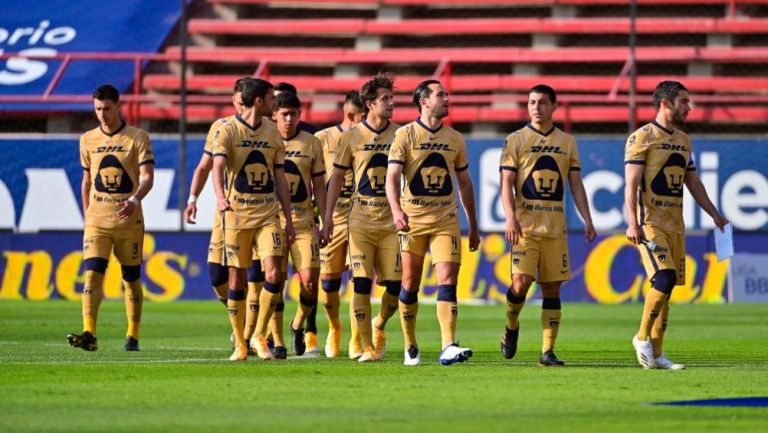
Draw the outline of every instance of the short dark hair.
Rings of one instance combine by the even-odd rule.
[[[252,77],[245,76],[240,78],[235,82],[233,90],[233,93],[242,92],[247,82],[253,81]]]
[[[383,88],[392,91],[394,90],[394,75],[390,73],[380,72],[362,85],[360,92],[360,97],[364,105],[364,109],[367,115],[368,109],[365,103],[375,101],[378,95],[378,89]]]
[[[298,95],[297,88],[293,85],[289,83],[285,82],[280,82],[275,85],[274,90],[282,92],[285,92],[290,93],[294,95]]]
[[[120,96],[119,91],[113,86],[109,84],[105,84],[100,86],[94,91],[92,95],[93,99],[102,101],[106,100],[110,100],[114,102],[119,102]]]
[[[287,92],[280,94],[276,97],[273,109],[275,112],[282,108],[286,108],[300,110],[301,106],[300,99],[295,95]]]
[[[242,101],[244,106],[249,108],[254,106],[256,98],[265,98],[266,94],[273,90],[273,85],[269,82],[265,80],[256,78],[251,78],[251,79],[243,82],[242,91]]]
[[[653,94],[653,100],[656,111],[660,108],[662,99],[666,99],[671,102],[675,102],[674,101],[680,91],[687,91],[688,89],[681,83],[677,81],[661,81],[656,87]]]
[[[365,111],[365,105],[362,100],[359,91],[350,91],[345,95],[345,99],[343,105],[350,104],[354,105],[356,107],[361,110]]]
[[[421,112],[421,108],[420,101],[421,98],[429,98],[433,90],[428,87],[433,84],[442,84],[439,80],[431,79],[427,79],[429,80],[422,81],[416,88],[414,92],[412,100],[417,109]]]
[[[547,85],[543,84],[538,85],[534,86],[529,90],[528,95],[532,93],[537,93],[544,94],[548,95],[549,100],[553,104],[557,102],[557,98],[555,90],[551,87]]]

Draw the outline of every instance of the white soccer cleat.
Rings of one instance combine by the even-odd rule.
[[[368,348],[366,349],[365,349],[362,355],[358,358],[358,362],[375,362],[380,361],[381,358],[378,357],[374,349],[372,348]]]
[[[653,348],[650,339],[646,339],[645,341],[640,341],[637,337],[637,335],[635,335],[632,340],[632,344],[635,349],[638,362],[644,369],[652,369],[657,367],[653,354]]]
[[[404,366],[417,366],[421,364],[421,360],[419,350],[416,346],[411,345],[404,353]]]
[[[666,357],[663,352],[660,356],[655,358],[656,367],[657,369],[676,370],[680,370],[685,369],[685,365],[676,363],[670,360]]]
[[[439,363],[446,366],[467,361],[473,354],[472,349],[459,347],[457,343],[446,346],[441,352],[439,358]]]

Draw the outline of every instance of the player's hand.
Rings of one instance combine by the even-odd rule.
[[[318,240],[318,243],[320,248],[324,248],[327,244],[327,240],[323,238],[322,233],[322,232],[316,224],[315,229],[315,235]]]
[[[126,220],[132,216],[135,211],[137,207],[132,201],[125,200],[122,204],[116,215],[119,220]]]
[[[718,213],[713,217],[713,220],[716,225],[721,231],[722,233],[724,230],[724,226],[728,224],[730,222]]]
[[[592,223],[590,222],[585,224],[585,237],[588,242],[593,242],[596,237],[597,234]]]
[[[218,199],[217,202],[217,210],[220,212],[232,211],[230,201],[224,198],[225,199]]]
[[[522,236],[522,230],[520,225],[516,217],[512,216],[506,220],[505,229],[505,239],[512,245],[518,245],[519,240]]]
[[[393,218],[396,229],[401,232],[406,232],[410,231],[409,220],[408,216],[401,210],[397,211],[393,210]]]
[[[469,250],[472,252],[477,251],[480,244],[480,238],[479,233],[476,227],[472,227],[469,231]]]
[[[630,225],[626,231],[626,236],[629,241],[636,245],[640,244],[643,239],[642,231],[639,225]]]
[[[333,233],[333,224],[332,220],[329,219],[324,223],[323,228],[321,234],[321,239],[324,244],[327,245],[331,242]]]
[[[191,202],[193,203],[188,203],[188,204],[184,212],[185,219],[188,224],[196,224],[196,221],[197,207],[195,202]]]
[[[284,229],[285,235],[285,242],[286,246],[287,246],[291,245],[294,241],[296,236],[296,234],[292,221],[287,221]]]

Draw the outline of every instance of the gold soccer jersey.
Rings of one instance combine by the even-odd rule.
[[[325,129],[316,133],[315,136],[320,140],[323,150],[327,181],[333,172],[333,165],[339,149],[339,139],[344,132],[339,124]],[[351,198],[354,190],[354,178],[352,170],[348,170],[344,177],[341,191],[334,209],[333,218],[333,222],[334,226],[342,226],[347,224],[350,210],[352,206],[352,202]]]
[[[355,188],[352,199],[353,203],[349,218],[349,227],[395,230],[391,212],[386,195],[386,176],[389,150],[396,131],[400,126],[396,123],[390,122],[380,131],[373,130],[367,122],[363,121],[358,125],[343,133],[339,143],[339,147],[334,164],[337,167],[353,171]]]
[[[275,168],[283,168],[285,152],[283,142],[274,123],[262,120],[258,127],[253,128],[237,115],[235,121],[223,126],[214,133],[213,148],[214,157],[226,157],[226,170],[225,195],[230,202],[233,212],[225,212],[225,229],[245,229],[261,227],[268,220],[276,216],[278,209],[273,173]]]
[[[285,161],[284,165],[285,173],[290,192],[291,214],[296,232],[310,230],[314,225],[314,212],[312,202],[312,196],[311,179],[316,176],[324,176],[325,170],[322,147],[319,140],[314,136],[304,131],[299,130],[293,137],[283,140],[285,148]],[[281,223],[285,225],[284,216],[281,212]]]
[[[236,121],[236,115],[232,115],[224,118],[220,118],[215,121],[211,126],[207,135],[204,145],[203,153],[212,156],[213,154],[213,146],[214,140],[216,136],[216,132],[221,128],[231,123]]]
[[[112,134],[106,134],[100,127],[90,130],[80,137],[80,151],[81,167],[90,173],[91,183],[89,205],[85,212],[85,225],[110,229],[143,229],[144,225],[141,204],[131,217],[123,221],[118,220],[116,214],[121,207],[123,202],[136,192],[139,184],[139,165],[155,164],[149,137],[145,131],[123,123],[122,127]]]
[[[644,166],[643,173],[638,192],[638,220],[640,225],[647,225],[675,232],[685,229],[682,212],[685,171],[696,169],[691,157],[692,147],[688,135],[679,130],[669,131],[654,121],[634,132],[628,139],[625,149],[625,164],[639,164]]]
[[[565,190],[569,172],[573,170],[581,170],[577,147],[574,137],[554,127],[550,131],[545,133],[529,125],[507,136],[500,161],[500,169],[515,172],[515,207],[518,220],[524,233],[553,238],[565,237],[567,233],[564,205]]]
[[[458,225],[457,204],[453,181],[455,172],[466,170],[468,166],[465,141],[459,132],[446,125],[442,125],[436,130],[431,130],[418,119],[399,129],[396,133],[389,156],[389,163],[402,164],[405,182],[401,200],[402,209],[409,216],[410,234],[415,235],[449,224]]]

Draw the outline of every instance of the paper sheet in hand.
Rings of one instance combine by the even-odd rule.
[[[723,233],[719,228],[714,228],[714,237],[717,255],[719,262],[734,255],[733,233],[732,224],[728,222],[724,227]]]

